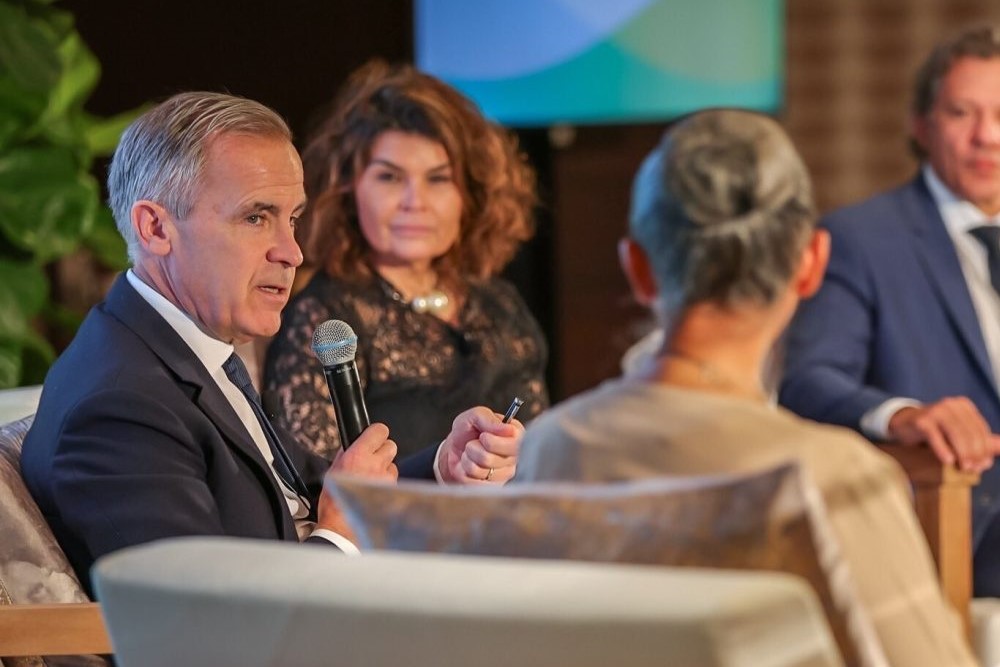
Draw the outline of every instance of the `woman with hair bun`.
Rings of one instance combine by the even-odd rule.
[[[633,188],[628,238],[621,245],[622,263],[636,297],[656,313],[663,333],[659,349],[636,361],[624,375],[550,409],[526,430],[514,482],[616,482],[654,477],[758,472],[795,461],[820,493],[843,561],[829,581],[840,613],[827,616],[846,664],[927,666],[975,664],[957,618],[943,597],[927,545],[909,500],[905,477],[897,462],[852,431],[806,420],[772,404],[763,379],[767,360],[801,300],[813,295],[822,282],[830,248],[828,232],[818,228],[808,172],[788,136],[774,119],[750,111],[717,108],[696,113],[673,126],[639,169]],[[861,604],[846,604],[855,594]]]

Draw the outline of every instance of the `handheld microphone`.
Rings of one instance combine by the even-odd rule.
[[[319,325],[314,331],[312,349],[322,365],[336,414],[342,448],[346,450],[370,424],[355,360],[357,349],[357,337],[349,325],[339,320],[327,320]]]

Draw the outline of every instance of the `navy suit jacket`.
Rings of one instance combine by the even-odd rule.
[[[1000,433],[1000,398],[981,330],[953,243],[924,180],[920,175],[911,182],[861,203],[829,214],[821,223],[832,235],[831,261],[819,294],[801,304],[785,337],[785,370],[779,402],[804,417],[859,429],[861,416],[891,397],[907,397],[929,403],[950,396],[966,396],[974,402],[995,433]],[[1000,483],[1000,467],[994,465],[974,491],[973,522],[976,545],[995,514]]]
[[[121,275],[103,303],[91,310],[74,340],[52,367],[46,379],[35,420],[24,442],[21,463],[23,478],[82,582],[89,588],[89,569],[97,557],[120,548],[165,537],[191,535],[223,535],[254,538],[297,540],[293,520],[274,476],[248,432],[208,372],[187,345]],[[299,446],[292,436],[278,432],[316,505],[329,462]],[[400,464],[401,475],[432,478],[433,447]]]

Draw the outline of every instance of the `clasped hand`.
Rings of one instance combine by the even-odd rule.
[[[964,471],[980,473],[991,467],[995,456],[1000,453],[1000,437],[991,432],[989,426],[972,401],[964,397],[948,397],[931,404],[917,407],[905,407],[894,414],[889,422],[889,437],[894,441],[909,445],[927,444],[942,463],[951,464]]]

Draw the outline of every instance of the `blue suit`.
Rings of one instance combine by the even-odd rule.
[[[89,589],[89,569],[97,557],[124,547],[165,537],[189,535],[215,535],[288,540],[297,540],[294,523],[272,471],[220,389],[193,352],[153,308],[134,289],[122,275],[117,280],[103,303],[94,308],[47,376],[35,420],[24,442],[21,463],[23,477],[80,579]],[[329,462],[308,452],[287,433],[278,432],[311,495],[315,507]],[[400,466],[401,475],[432,477],[433,448]]]
[[[907,397],[930,403],[949,396],[965,396],[972,400],[995,433],[1000,433],[1000,398],[980,327],[954,245],[922,175],[903,186],[827,216],[821,225],[830,231],[833,251],[823,285],[816,296],[802,303],[786,335],[785,370],[779,402],[804,417],[858,429],[862,415],[891,397]],[[980,550],[1000,558],[1000,529],[989,530],[997,515],[1000,490],[1000,466],[995,466],[984,474],[973,495],[973,532],[977,558],[977,587],[981,573]]]

